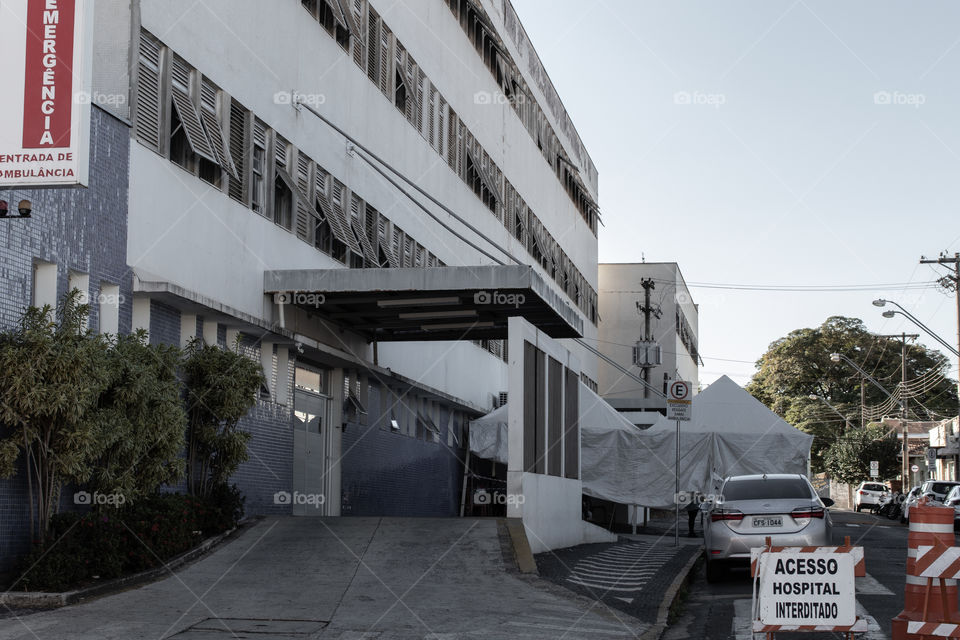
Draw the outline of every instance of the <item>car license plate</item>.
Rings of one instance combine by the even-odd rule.
[[[782,526],[782,517],[753,517],[753,527],[778,527]]]

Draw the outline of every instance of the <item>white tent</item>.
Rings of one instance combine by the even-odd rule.
[[[806,473],[812,437],[789,425],[725,375],[693,399],[691,422],[680,423],[680,491],[715,492],[721,479],[728,475],[771,472],[784,473]],[[656,508],[672,508],[674,504],[676,423],[663,417],[646,431],[638,430],[604,401],[581,385],[581,456],[583,491],[586,495],[625,504],[636,504]],[[507,422],[506,407],[502,407],[470,424],[470,451],[476,455],[507,463]]]
[[[580,383],[579,394],[581,437],[581,474],[584,494],[617,502],[629,502],[630,492],[634,490],[633,482],[623,481],[637,477],[642,458],[631,453],[638,448],[643,449],[643,443],[638,441],[641,432],[605,401]],[[506,465],[508,461],[508,423],[507,406],[505,405],[470,423],[469,438],[469,449],[472,455]]]

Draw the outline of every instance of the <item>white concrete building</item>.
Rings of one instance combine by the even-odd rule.
[[[423,449],[440,442],[453,452],[462,445],[460,429],[467,417],[490,409],[506,391],[506,317],[512,314],[558,323],[555,337],[597,339],[598,173],[508,0],[425,0],[414,3],[379,0],[207,0],[98,0],[95,92],[128,97],[112,111],[132,124],[127,255],[133,277],[132,328],[148,328],[155,339],[182,343],[196,336],[229,346],[239,335],[242,348],[258,353],[270,382],[261,408],[282,425],[284,412],[293,413],[293,441],[270,445],[273,433],[252,446],[279,453],[266,471],[248,469],[254,508],[278,490],[320,491],[329,497],[322,513],[449,513],[459,474],[446,457]],[[484,280],[468,269],[452,278],[418,275],[439,267],[517,264],[528,270],[504,281],[499,271]],[[597,359],[570,339],[563,342],[579,359],[582,380],[596,388]],[[497,293],[508,281],[537,300],[497,306]],[[403,271],[390,300],[375,300],[385,270]],[[336,279],[323,270],[370,270],[370,278]],[[443,288],[450,281],[476,296],[470,305]],[[390,471],[413,468],[402,487]],[[289,290],[292,281],[310,282],[310,291]],[[396,445],[402,435],[420,444]]]
[[[599,265],[600,316],[598,349],[606,356],[636,375],[642,375],[642,363],[660,363],[649,367],[648,381],[656,389],[665,394],[667,381],[680,379],[690,381],[695,392],[699,385],[698,309],[676,263],[604,263]],[[630,413],[636,424],[651,424],[656,416],[649,413],[665,409],[665,400],[652,392],[644,393],[644,386],[607,363],[601,363],[599,375],[599,394],[618,410]],[[644,286],[644,281],[649,283],[649,292]],[[653,343],[645,340],[649,336]]]

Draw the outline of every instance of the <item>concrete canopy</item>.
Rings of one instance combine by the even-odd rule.
[[[528,265],[500,265],[500,266],[408,268],[274,270],[264,272],[264,293],[273,295],[274,302],[281,305],[291,304],[311,314],[316,314],[345,328],[377,341],[415,341],[501,339],[507,337],[507,321],[510,316],[520,316],[553,338],[582,337],[583,322],[577,311],[558,294]]]

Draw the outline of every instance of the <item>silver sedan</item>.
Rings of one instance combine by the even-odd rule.
[[[807,478],[798,474],[766,474],[727,477],[717,497],[703,506],[708,512],[705,540],[707,559],[707,579],[712,582],[721,578],[732,561],[749,561],[751,548],[764,546],[766,537],[770,537],[774,546],[826,546],[832,543],[832,523],[828,509],[833,503],[831,499],[819,497]]]

